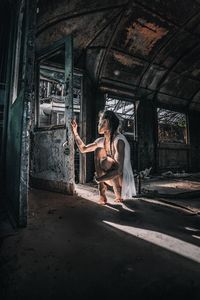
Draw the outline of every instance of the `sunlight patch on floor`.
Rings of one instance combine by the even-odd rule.
[[[184,241],[179,239],[160,232],[155,231],[146,229],[138,228],[135,227],[118,224],[106,221],[103,221],[103,223],[127,233],[134,236],[138,238],[140,238],[153,244],[161,247],[171,251],[175,253],[190,259],[196,262],[200,263],[200,247],[196,246]]]
[[[191,236],[195,238],[197,239],[200,239],[200,236],[194,235]],[[200,250],[199,249],[199,251],[200,251]]]
[[[76,184],[76,191],[77,195],[87,200],[89,200],[98,203],[99,199],[99,193],[97,188],[91,187],[87,185]],[[120,205],[122,209],[132,212],[136,212],[134,210],[130,208],[124,203],[118,203],[114,202],[115,197],[113,192],[111,191],[107,191],[106,196],[107,196],[108,204],[106,205],[105,206],[116,211],[119,211],[119,207]],[[136,199],[131,199],[131,201],[134,201]],[[117,205],[116,206],[116,207],[113,206]]]
[[[191,227],[185,227],[186,230],[191,231],[197,232],[200,231],[199,229]]]

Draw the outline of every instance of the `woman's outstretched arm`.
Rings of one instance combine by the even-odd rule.
[[[80,152],[83,153],[92,152],[96,150],[97,146],[97,144],[96,143],[92,143],[87,145],[86,146],[80,137],[77,130],[78,125],[77,124],[75,120],[73,120],[71,124],[72,131],[74,136],[75,141],[78,147]],[[63,145],[64,148],[65,146],[68,142],[65,142]]]

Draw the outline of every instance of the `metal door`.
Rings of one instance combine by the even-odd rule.
[[[30,176],[32,186],[53,191],[62,192],[68,194],[73,194],[74,188],[74,142],[70,126],[72,117],[73,107],[73,60],[72,37],[68,36],[38,53],[37,58],[37,72],[36,87],[37,85],[36,126],[32,133],[31,168]],[[67,139],[68,147],[64,150],[62,146]]]
[[[12,21],[11,37],[12,45],[10,45],[9,59],[8,68],[7,66],[8,74],[6,96],[7,100],[6,113],[4,126],[5,130],[5,148],[3,156],[4,160],[5,181],[6,185],[5,187],[9,205],[19,226],[25,226],[27,222],[28,186],[29,162],[29,155],[30,111],[30,105],[32,101],[33,95],[34,54],[35,33],[36,21],[36,10],[37,4],[36,0],[32,1],[22,1],[19,4],[19,13],[18,11],[18,7],[16,7],[16,20],[14,17]],[[17,23],[17,31],[13,30],[16,28]]]

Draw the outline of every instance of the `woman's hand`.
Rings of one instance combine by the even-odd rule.
[[[77,130],[78,126],[76,121],[74,118],[71,123],[71,128],[75,136],[76,133],[77,135]]]
[[[94,180],[98,185],[100,183],[99,178],[101,178],[95,175],[93,179],[94,179]]]

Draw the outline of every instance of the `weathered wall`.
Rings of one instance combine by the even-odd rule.
[[[190,160],[191,166],[191,171],[195,172],[196,171],[200,172],[200,132],[199,128],[200,120],[200,113],[197,113],[190,111],[188,116],[189,130],[189,138],[191,146],[191,152],[190,156],[191,162]]]
[[[156,124],[155,119],[156,114],[155,113],[155,107],[152,102],[144,99],[141,99],[138,106],[137,111],[137,125],[138,147],[138,171],[143,170],[146,168],[153,167],[153,171],[154,171],[156,166],[155,155],[155,133],[156,135],[155,124]]]
[[[178,144],[160,144],[158,148],[158,169],[160,172],[169,170],[174,172],[189,171],[190,166],[189,157],[190,149],[190,145]]]
[[[73,192],[73,178],[69,178],[68,168],[69,162],[69,155],[64,154],[63,150],[62,145],[66,140],[66,129],[54,129],[56,130],[42,131],[37,131],[32,133],[31,138],[31,150],[31,182],[32,186],[38,187],[46,189],[51,190],[67,193]]]

